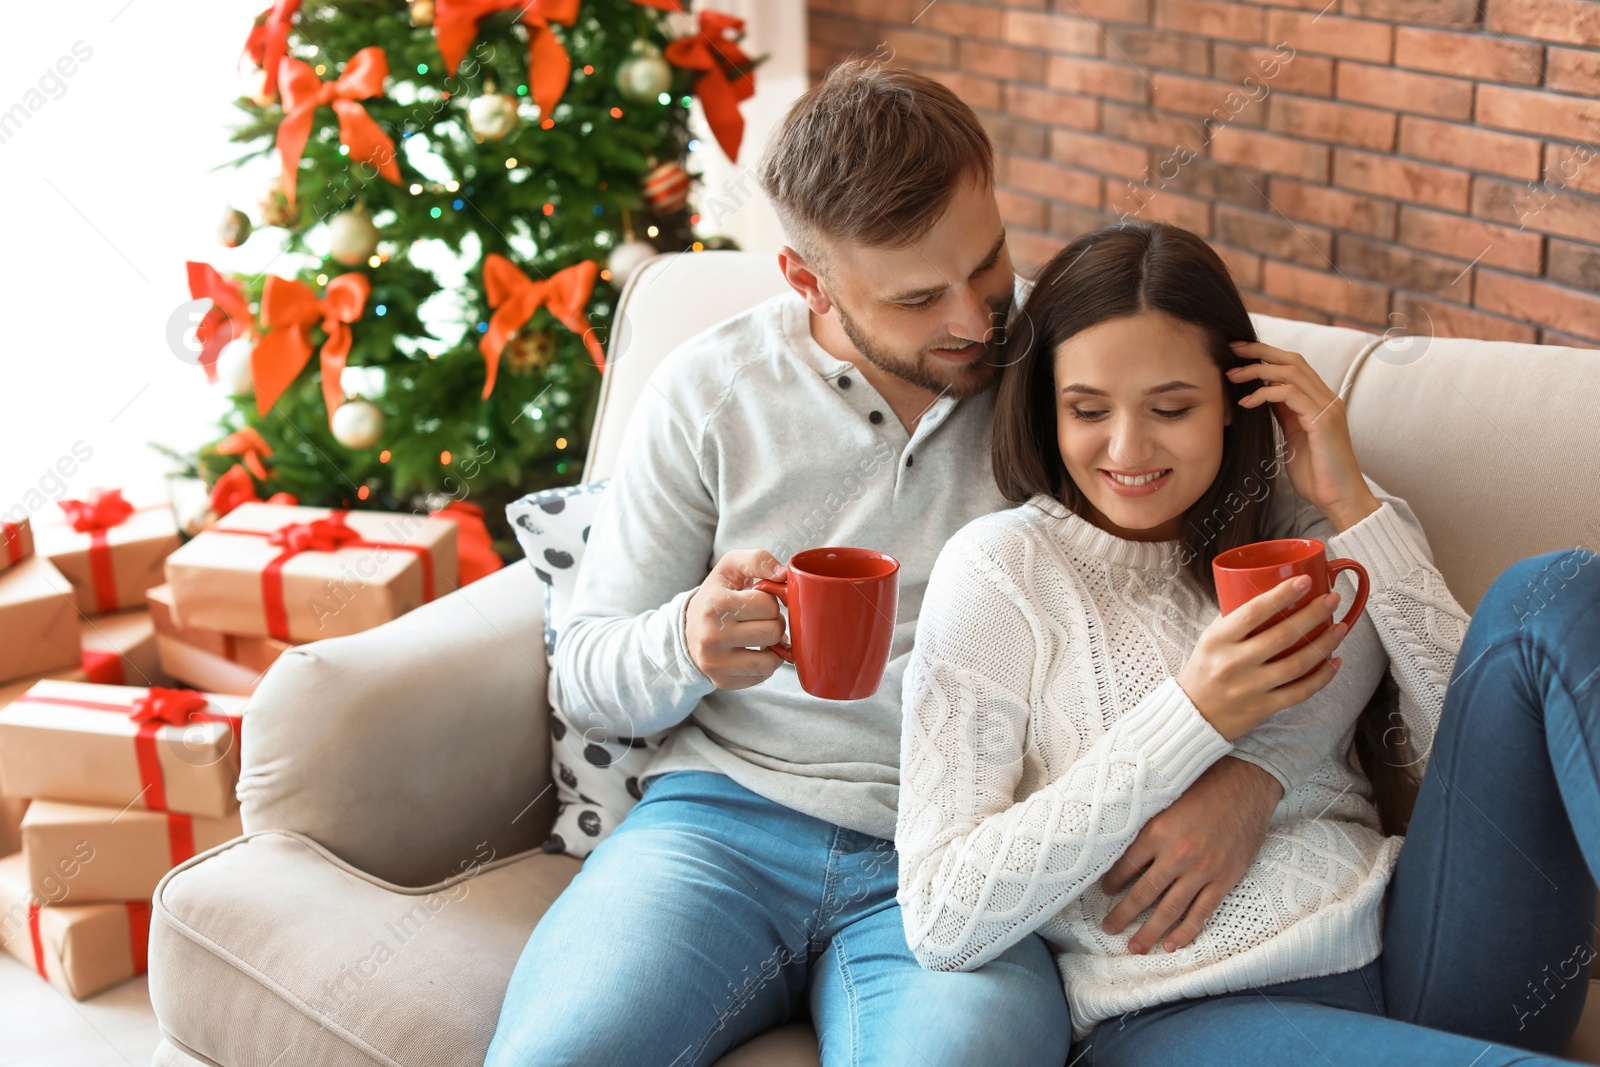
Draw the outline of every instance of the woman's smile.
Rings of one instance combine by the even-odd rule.
[[[1105,484],[1121,497],[1140,497],[1152,495],[1170,481],[1172,468],[1158,469],[1136,474],[1127,472],[1117,472],[1098,467],[1097,472]]]

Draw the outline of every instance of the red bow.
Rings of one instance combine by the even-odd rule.
[[[89,532],[102,531],[122,524],[135,510],[123,497],[120,490],[115,489],[107,490],[98,489],[90,491],[88,501],[64,500],[58,502],[76,532]]]
[[[225,515],[241,504],[261,501],[246,465],[237,464],[230,467],[218,477],[212,488],[210,499],[210,506],[217,518]],[[285,492],[276,492],[264,502],[271,504],[295,505],[299,502],[295,495]]]
[[[358,532],[349,527],[345,521],[344,513],[336,511],[326,517],[303,523],[293,523],[277,529],[267,537],[270,544],[282,546],[290,553],[296,554],[307,551],[330,552],[362,540]]]
[[[676,66],[705,72],[695,83],[693,91],[701,100],[705,116],[719,144],[730,160],[736,160],[744,130],[744,120],[738,109],[738,103],[751,97],[755,91],[751,60],[735,43],[745,24],[743,20],[715,11],[701,11],[698,16],[698,33],[670,42],[664,51],[665,58]]]
[[[203,694],[193,689],[172,689],[153,686],[135,700],[129,711],[129,717],[135,724],[160,723],[178,726],[186,725],[195,712],[202,712],[210,705]]]
[[[243,464],[255,478],[264,481],[269,477],[261,458],[273,456],[273,450],[257,430],[247,426],[229,435],[215,446],[219,454],[241,456]]]
[[[360,319],[372,286],[366,276],[358,273],[346,273],[331,280],[325,288],[325,297],[319,300],[309,286],[297,281],[268,275],[262,297],[262,323],[270,328],[251,354],[258,411],[264,415],[302,371],[312,352],[310,329],[320,322],[327,336],[321,350],[322,391],[330,419],[344,401],[340,378],[353,340],[348,325]]]
[[[291,18],[301,6],[301,0],[276,0],[273,6],[259,15],[245,43],[245,50],[257,67],[265,72],[263,94],[268,97],[276,97],[279,63],[286,54]]]
[[[502,568],[504,563],[493,549],[492,538],[486,527],[481,506],[465,500],[452,500],[441,509],[431,512],[431,516],[455,522],[458,527],[458,556],[460,571],[460,584],[466,585]]]
[[[199,362],[210,382],[217,381],[215,362],[222,348],[235,339],[254,332],[254,326],[247,302],[240,288],[207,264],[191,261],[186,263],[190,293],[193,299],[210,299],[213,305],[202,318],[195,332],[201,347]]]
[[[349,159],[370,164],[391,183],[401,183],[394,143],[357,101],[381,95],[388,70],[387,58],[379,46],[370,46],[359,51],[346,63],[344,72],[335,80],[323,83],[307,63],[290,57],[282,58],[279,69],[284,113],[276,135],[282,166],[283,190],[291,208],[295,205],[299,162],[312,128],[315,110],[319,105],[330,105],[338,116],[340,141],[348,147]]]
[[[670,13],[687,13],[681,0],[633,0],[637,4]]]
[[[494,312],[479,345],[488,366],[482,398],[488,399],[495,384],[500,356],[505,346],[542,305],[557,319],[582,338],[597,367],[603,372],[605,368],[604,351],[584,313],[598,273],[598,265],[592,261],[582,261],[557,272],[546,280],[532,281],[507,258],[491,252],[484,260],[484,282],[487,301]]]
[[[437,43],[449,74],[454,75],[460,62],[476,38],[479,21],[490,14],[516,8],[516,17],[526,28],[529,41],[528,67],[531,94],[543,117],[549,118],[562,96],[570,78],[571,62],[564,46],[550,29],[552,21],[569,27],[575,23],[579,9],[579,0],[437,0],[434,25]]]

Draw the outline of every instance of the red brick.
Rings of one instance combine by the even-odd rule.
[[[1392,149],[1395,142],[1396,116],[1388,111],[1284,94],[1275,94],[1269,99],[1267,127],[1272,130],[1318,140],[1382,150]]]
[[[1561,92],[1600,97],[1600,52],[1595,52],[1553,47],[1547,51],[1546,66],[1547,87]]]
[[[1535,342],[1537,331],[1533,326],[1468,309],[1455,304],[1397,292],[1394,298],[1393,324],[1413,335],[1478,339],[1530,343]]]
[[[1469,169],[1494,173],[1516,178],[1533,179],[1539,177],[1543,144],[1534,139],[1412,116],[1403,116],[1400,121],[1399,152]]]
[[[1478,0],[1344,0],[1340,10],[1346,15],[1409,23],[1425,23],[1441,25],[1472,26],[1478,22]]]
[[[1264,175],[1246,168],[1223,163],[1204,157],[1186,159],[1180,153],[1166,153],[1157,160],[1152,171],[1155,176],[1174,175],[1164,181],[1167,187],[1205,200],[1235,204],[1258,210],[1267,208],[1265,192],[1266,180]]]
[[[1155,0],[1154,25],[1159,28],[1209,37],[1259,43],[1263,38],[1263,9],[1258,5],[1220,2],[1220,0]]]
[[[1297,223],[1281,215],[1245,210],[1227,205],[1217,205],[1214,215],[1215,233],[1218,240],[1260,253],[1268,257],[1320,268],[1332,267],[1333,239],[1329,230],[1307,223]]]
[[[1059,202],[1050,204],[1048,232],[1064,239],[1069,240],[1083,233],[1097,229],[1114,220],[1114,216],[1100,210]]]
[[[1047,217],[1047,202],[1041,198],[1001,186],[996,186],[995,193],[1001,216],[1007,226],[1019,226],[1031,229],[1044,229]]]
[[[1130,142],[1144,144],[1165,149],[1186,148],[1197,153],[1202,152],[1208,135],[1195,120],[1160,113],[1147,108],[1138,108],[1107,101],[1101,108],[1103,131],[1106,135]]]
[[[1328,175],[1329,150],[1326,146],[1237,127],[1226,127],[1216,132],[1211,143],[1211,157],[1220,161],[1263,171],[1316,181],[1325,181]]]
[[[1140,71],[1125,63],[1070,56],[1050,56],[1046,65],[1045,82],[1050,88],[1143,103],[1148,99],[1150,83]]]
[[[1591,243],[1600,243],[1600,207],[1593,198],[1555,187],[1531,183],[1519,184],[1481,177],[1473,179],[1471,214],[1539,232],[1559,235]]]
[[[1152,190],[1135,186],[1118,179],[1106,179],[1106,207],[1120,217],[1168,222],[1190,230],[1203,237],[1209,237],[1211,232],[1211,202],[1178,193],[1169,188]]]
[[[1470,119],[1473,107],[1473,83],[1464,80],[1423,74],[1341,60],[1338,65],[1336,94],[1338,98],[1371,105],[1462,120]]]
[[[1468,34],[1407,26],[1396,27],[1394,62],[1397,66],[1482,80],[1536,85],[1540,83],[1543,48],[1536,44],[1517,42],[1483,34]]]
[[[1035,193],[1049,199],[1062,199],[1094,207],[1099,207],[1101,183],[1099,177],[1086,171],[1071,168],[1040,160],[1007,155],[1006,182],[1019,189]]]
[[[1007,230],[1007,242],[1015,267],[1026,276],[1032,277],[1042,265],[1050,260],[1063,246],[1059,238],[1018,228]]]
[[[1073,15],[1106,22],[1135,23],[1149,23],[1151,0],[1065,0],[1058,7]]]
[[[1108,58],[1121,59],[1142,69],[1154,68],[1204,76],[1209,73],[1209,43],[1204,39],[1141,27],[1108,27],[1105,32],[1105,54]]]
[[[1264,120],[1263,100],[1268,99],[1264,91],[1253,92],[1235,84],[1156,72],[1154,76],[1154,91],[1152,103],[1158,108],[1206,117],[1217,123],[1260,126]]]
[[[1351,277],[1375,280],[1395,289],[1418,290],[1463,303],[1470,303],[1472,288],[1472,267],[1469,263],[1446,259],[1394,245],[1342,233],[1337,239],[1335,261],[1340,272]]]
[[[1072,54],[1099,55],[1102,39],[1100,29],[1089,19],[1054,14],[1008,10],[1003,14],[1002,31],[1005,40],[1014,45]]]
[[[1488,0],[1485,13],[1485,22],[1501,34],[1536,38],[1548,41],[1600,47],[1600,6],[1587,0]]]
[[[1051,132],[1049,153],[1052,159],[1058,162],[1111,175],[1139,179],[1145,175],[1150,159],[1150,152],[1144,147],[1128,145],[1114,139],[1088,135],[1074,131],[1056,129]]]
[[[1046,89],[1009,83],[1004,86],[1005,110],[1014,115],[1054,125],[1063,125],[1075,128],[1092,130],[1098,127],[1099,103],[1091,96],[1061,93]]]
[[[1000,83],[992,79],[957,71],[930,69],[924,73],[945,85],[970,106],[976,109],[1000,110]]]
[[[1525,132],[1540,133],[1559,139],[1593,141],[1600,137],[1600,99],[1564,96],[1546,92],[1483,84],[1478,90],[1476,119],[1480,124]]]
[[[1326,314],[1273,298],[1257,292],[1248,291],[1241,294],[1247,310],[1254,314],[1326,324],[1332,322],[1332,317]]]
[[[1277,10],[1268,10],[1267,38],[1268,42],[1286,42],[1298,52],[1302,51],[1381,63],[1391,61],[1393,41],[1392,27],[1385,23],[1322,14]]]
[[[1550,278],[1589,291],[1600,292],[1600,247],[1550,239],[1545,273]]]
[[[1213,248],[1224,262],[1236,287],[1243,289],[1259,287],[1262,267],[1262,257],[1256,254],[1235,249],[1223,244],[1213,244]]]
[[[1600,151],[1591,144],[1575,145],[1548,143],[1545,147],[1541,177],[1544,187],[1600,195]],[[1600,204],[1596,204],[1595,209],[1600,211]]]
[[[1466,217],[1438,212],[1406,204],[1400,208],[1398,240],[1403,244],[1463,259],[1531,274],[1540,273],[1543,240],[1539,235]]]
[[[1280,54],[1275,48],[1242,46],[1218,41],[1212,44],[1212,72],[1218,79],[1242,82],[1248,77],[1275,90],[1322,96],[1332,95],[1334,63],[1332,59],[1288,51]]]
[[[922,0],[923,6],[907,15],[903,21],[911,23],[920,29],[951,34],[959,38],[971,38],[998,40],[1002,37],[1003,23],[1000,12],[994,8],[946,0],[938,0],[930,5]]]
[[[1333,172],[1336,185],[1398,200],[1406,200],[1466,213],[1471,179],[1465,172],[1357,150],[1340,148],[1335,150]]]
[[[961,68],[970,72],[1000,79],[1031,83],[1042,81],[1045,59],[1042,53],[1010,46],[972,40],[961,40],[958,45],[958,63]]]
[[[1039,123],[1001,113],[984,111],[977,113],[996,150],[1025,156],[1042,157],[1048,152],[1048,137],[1047,128]]]
[[[900,62],[921,66],[946,67],[955,65],[956,41],[948,35],[901,29],[884,32],[883,41],[893,52],[894,58]],[[859,43],[859,31],[854,40]]]
[[[1263,287],[1267,293],[1300,304],[1370,323],[1385,323],[1390,297],[1386,288],[1342,277],[1336,273],[1267,260],[1263,266]]]
[[[1537,323],[1542,326],[1589,338],[1600,338],[1600,295],[1581,292],[1548,282],[1486,270],[1479,272],[1474,294],[1474,305],[1486,310]]]
[[[1274,208],[1286,216],[1299,220],[1306,220],[1333,228],[1387,238],[1394,235],[1396,208],[1394,204],[1350,192],[1278,178],[1270,180],[1268,195]]]

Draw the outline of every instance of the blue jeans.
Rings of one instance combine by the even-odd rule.
[[[1070,1019],[1059,974],[1047,945],[1035,934],[974,973],[924,970],[908,950],[897,900],[897,863],[892,842],[842,828],[766,800],[721,774],[680,770],[650,780],[641,801],[599,846],[537,925],[521,955],[503,1004],[485,1067],[550,1067],[557,1064],[682,1067],[713,1063],[725,1052],[809,1007],[825,1065],[994,1063],[1062,1067],[1070,1048]]]
[[[1589,984],[1596,882],[1600,868],[1600,560],[1586,550],[1567,550],[1523,559],[1502,573],[1480,601],[1452,674],[1442,718],[1387,899],[1380,959],[1356,971],[1166,1004],[1103,1022],[1074,1049],[1073,1067],[1118,1067],[1136,1064],[1322,1064],[1334,1067],[1388,1062],[1456,1067],[1552,1062],[1574,1033]]]

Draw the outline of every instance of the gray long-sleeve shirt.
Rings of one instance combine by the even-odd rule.
[[[851,364],[829,355],[810,335],[808,310],[800,296],[789,291],[702,333],[669,354],[652,374],[627,427],[618,467],[597,512],[552,671],[551,700],[578,728],[637,738],[673,728],[642,777],[683,769],[715,770],[768,799],[837,825],[890,840],[895,832],[903,678],[929,573],[947,539],[974,518],[1009,507],[992,480],[989,451],[994,389],[964,400],[945,395],[931,403],[909,435],[884,399]],[[860,701],[829,701],[806,694],[788,664],[760,685],[733,691],[718,690],[693,663],[685,642],[685,605],[718,559],[731,550],[765,549],[784,562],[796,551],[819,545],[849,545],[885,551],[901,562],[899,607],[890,661],[877,694]],[[1348,737],[1354,719],[1320,714],[1315,696],[1235,741],[1235,754],[1268,769],[1288,791]],[[1347,665],[1331,685],[1376,687],[1387,663],[1372,623],[1362,619],[1340,647]],[[1273,536],[1331,537],[1333,527],[1279,476],[1273,492]],[[1413,525],[1410,508],[1372,487]]]

